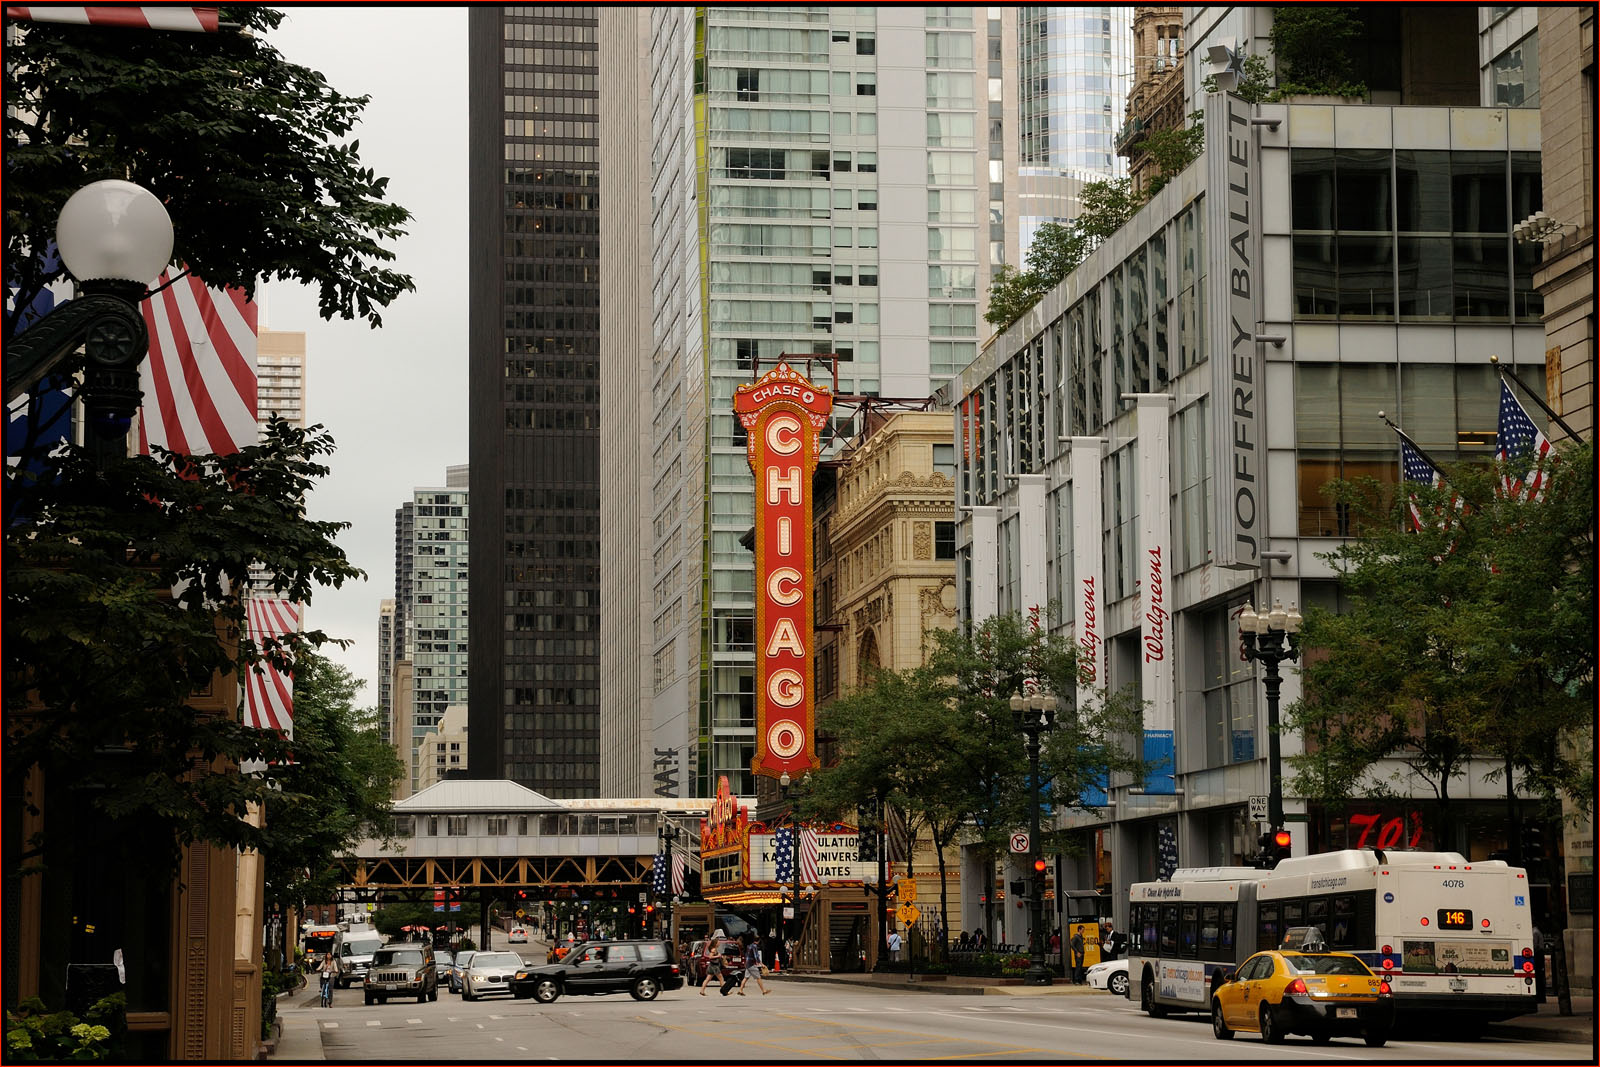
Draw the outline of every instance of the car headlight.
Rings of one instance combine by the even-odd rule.
[[[529,977],[528,976],[527,972],[520,971],[514,976],[518,980],[523,980]]]

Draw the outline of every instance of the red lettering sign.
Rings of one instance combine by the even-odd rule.
[[[1164,661],[1165,657],[1165,624],[1169,617],[1164,605],[1161,550],[1159,545],[1148,550],[1149,564],[1149,606],[1146,613],[1146,620],[1149,624],[1143,635],[1146,662]]]
[[[1359,838],[1351,847],[1389,849],[1399,847],[1404,838],[1404,848],[1415,849],[1420,844],[1424,831],[1422,815],[1419,811],[1411,810],[1404,816],[1393,816],[1386,818],[1382,813],[1350,813],[1347,818],[1351,830],[1360,830]],[[1377,837],[1369,843],[1375,827],[1379,827]],[[1407,837],[1407,823],[1411,831]]]
[[[1079,639],[1079,645],[1082,653],[1078,660],[1080,684],[1092,687],[1098,680],[1098,659],[1100,640],[1097,630],[1096,593],[1096,579],[1092,575],[1081,579],[1082,595],[1082,633]]]
[[[783,362],[755,383],[737,388],[733,407],[748,436],[747,454],[755,480],[756,695],[756,752],[751,763],[752,773],[776,777],[787,771],[797,776],[819,766],[814,747],[813,637],[812,602],[813,575],[811,479],[819,457],[821,432],[832,406],[832,394],[817,387]]]

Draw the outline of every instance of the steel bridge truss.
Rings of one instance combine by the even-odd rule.
[[[381,890],[431,890],[441,887],[547,890],[621,889],[649,885],[652,877],[651,858],[628,856],[538,857],[415,857],[398,856],[377,858],[349,857],[339,860],[341,884],[347,888]]]

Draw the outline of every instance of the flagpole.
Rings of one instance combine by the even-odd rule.
[[[1443,469],[1439,463],[1435,460],[1399,427],[1387,417],[1385,412],[1380,410],[1378,414],[1379,418],[1403,440],[1407,443],[1426,461],[1439,473],[1441,481],[1447,481],[1444,475]]]
[[[1547,402],[1521,380],[1512,369],[1501,363],[1499,356],[1491,353],[1490,362],[1497,369],[1503,381],[1508,376],[1528,398],[1533,400],[1544,412],[1550,420],[1557,424],[1573,440],[1582,443],[1582,438],[1549,406]]]

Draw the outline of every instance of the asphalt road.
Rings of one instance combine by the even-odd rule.
[[[1588,1061],[1590,1049],[1581,1045],[1484,1039],[1476,1042],[1395,1040],[1383,1049],[1367,1049],[1359,1039],[1339,1039],[1324,1047],[1294,1036],[1282,1047],[1268,1046],[1250,1034],[1222,1043],[1211,1035],[1209,1020],[1199,1016],[1150,1019],[1125,1000],[1112,996],[975,997],[864,988],[828,983],[788,983],[780,975],[770,980],[771,996],[761,996],[752,984],[746,997],[701,997],[690,987],[665,994],[657,1002],[639,1003],[624,994],[563,998],[548,1007],[501,997],[468,1003],[444,991],[437,1003],[363,1006],[358,991],[340,991],[332,1009],[317,1009],[313,993],[284,1008],[313,1015],[328,1060],[685,1060],[699,1062],[874,1060],[1099,1060],[1356,1061],[1376,1063],[1431,1060],[1456,1063],[1523,1061]]]

